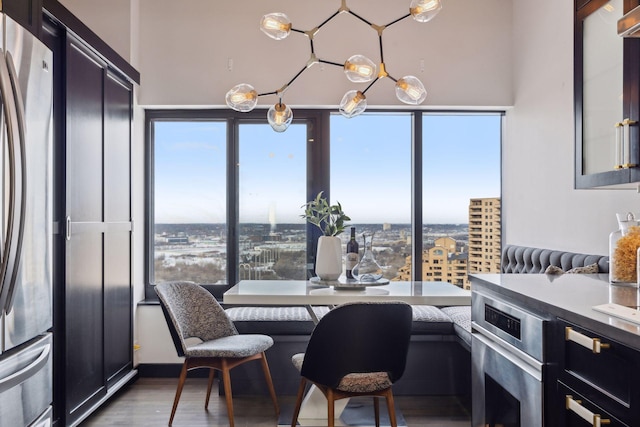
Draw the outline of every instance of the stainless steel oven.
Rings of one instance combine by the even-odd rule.
[[[544,342],[549,320],[543,317],[523,309],[497,296],[482,294],[474,291],[472,295],[472,422],[473,427],[542,427],[544,423],[544,389],[543,380],[546,368]]]

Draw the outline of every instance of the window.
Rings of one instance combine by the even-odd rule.
[[[303,280],[307,279],[306,266],[306,224],[300,217],[300,207],[306,200],[306,124],[292,124],[285,133],[275,133],[268,124],[251,123],[239,125],[238,185],[239,193],[238,229],[239,269],[238,275],[240,280],[247,279],[269,280],[274,279],[292,279]]]
[[[500,175],[501,113],[462,114],[413,111],[369,111],[350,120],[330,111],[297,109],[293,123],[285,133],[275,133],[266,123],[263,110],[244,114],[226,110],[147,110],[146,115],[147,143],[147,296],[154,299],[153,284],[167,280],[190,280],[206,284],[258,279],[304,279],[312,277],[318,230],[301,220],[302,205],[321,190],[328,195],[331,203],[340,202],[356,228],[359,244],[363,233],[374,234],[374,254],[388,279],[398,280],[425,280],[435,264],[455,263],[457,285],[475,249],[482,252],[482,238],[497,242],[491,253],[498,254],[500,238],[499,213],[491,223],[479,220],[478,208],[500,204]],[[483,222],[497,231],[482,235]],[[437,246],[431,253],[440,259],[429,259],[428,252]],[[471,206],[475,206],[475,220],[471,220]],[[349,232],[340,235],[345,245]]]
[[[330,184],[332,201],[339,201],[351,219],[350,224],[356,227],[356,237],[361,250],[365,248],[361,235],[373,236],[373,250],[376,260],[383,268],[384,277],[391,279],[397,277],[399,269],[405,265],[407,256],[411,255],[411,214],[411,193],[412,113],[370,113],[359,116],[355,119],[348,119],[338,114],[331,114],[331,131]],[[344,245],[350,234],[344,233],[342,237]]]
[[[226,202],[226,123],[222,121],[183,121],[159,120],[153,122],[151,131],[154,136],[153,153],[154,184],[151,199],[153,203],[151,211],[152,226],[149,233],[150,255],[153,261],[149,266],[150,280],[154,283],[173,280],[186,280],[209,283],[226,282],[226,249],[227,233]]]
[[[481,256],[476,251],[482,251],[482,243],[469,244],[469,226],[473,204],[471,200],[501,197],[500,178],[501,116],[497,114],[446,114],[424,113],[422,117],[422,211],[423,233],[423,263],[426,262],[425,255],[438,237],[445,235],[455,240],[455,253],[460,256],[460,261],[468,265],[474,257]],[[482,236],[477,229],[470,232],[476,240]],[[484,238],[489,239],[495,236],[485,234]],[[490,222],[484,221],[484,226],[488,226]],[[478,225],[482,226],[482,220]]]

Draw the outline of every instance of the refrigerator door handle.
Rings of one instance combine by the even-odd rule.
[[[47,344],[42,347],[42,351],[40,353],[33,361],[23,368],[3,378],[0,378],[0,394],[20,384],[42,369],[42,368],[48,361],[51,351],[51,344]]]
[[[0,267],[0,315],[4,312],[9,291],[9,284],[7,281],[7,271],[13,244],[12,240],[15,232],[14,228],[15,220],[14,216],[15,212],[15,172],[16,165],[14,148],[19,126],[16,111],[16,105],[7,65],[4,59],[5,54],[4,50],[0,49],[0,95],[3,106],[6,112],[5,117],[8,138],[7,149],[9,160],[8,164],[9,168],[8,209],[7,215],[6,232],[4,236],[2,255]]]
[[[16,281],[19,270],[21,260],[22,246],[24,238],[27,190],[25,135],[25,111],[23,101],[22,93],[14,63],[13,58],[10,52],[6,52],[6,58],[7,66],[13,90],[15,105],[15,110],[17,114],[18,132],[19,140],[13,151],[20,160],[15,162],[15,167],[20,169],[16,174],[15,184],[17,201],[14,205],[14,209],[19,209],[19,215],[14,215],[14,220],[18,222],[17,235],[13,235],[11,251],[8,256],[9,261],[8,268],[8,286],[7,299],[5,305],[5,312],[10,313],[12,309],[15,292]]]

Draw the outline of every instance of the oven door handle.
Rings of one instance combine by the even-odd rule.
[[[573,412],[586,421],[592,423],[592,427],[599,427],[602,425],[610,424],[610,420],[602,418],[600,414],[596,414],[588,410],[588,409],[581,405],[581,401],[572,399],[574,397],[570,395],[566,395],[566,409]]]
[[[602,349],[608,349],[611,345],[606,343],[601,343],[600,338],[591,338],[585,335],[574,330],[570,327],[565,327],[565,340],[574,342],[586,348],[591,350],[595,354],[600,354]]]

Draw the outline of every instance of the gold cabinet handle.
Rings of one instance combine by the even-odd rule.
[[[582,346],[591,350],[596,354],[600,354],[602,349],[606,349],[610,348],[610,344],[605,343],[601,343],[600,338],[591,338],[585,335],[574,330],[570,327],[565,327],[565,340],[574,342]]]
[[[639,122],[625,118],[622,122],[618,122],[613,125],[616,129],[615,136],[615,164],[614,169],[633,168],[637,166],[637,164],[631,163],[630,127],[637,124]]]
[[[586,421],[592,423],[592,427],[601,427],[599,426],[610,424],[610,420],[602,418],[600,414],[595,414],[580,404],[583,403],[578,400],[574,400],[571,395],[566,395],[566,409],[572,411]]]

